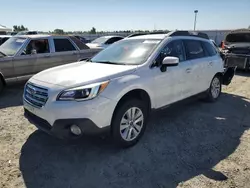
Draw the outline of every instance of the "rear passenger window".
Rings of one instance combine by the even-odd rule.
[[[209,56],[214,56],[218,53],[217,52],[214,46],[207,42],[202,42],[204,47],[206,50]]]
[[[71,51],[75,51],[76,49],[71,42],[67,39],[54,39],[55,49],[56,52],[60,52]]]
[[[188,59],[196,59],[206,57],[205,51],[204,50],[202,46],[202,43],[200,41],[192,40],[185,40],[184,42],[186,49],[186,54]]]

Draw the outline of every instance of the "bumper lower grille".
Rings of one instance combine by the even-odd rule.
[[[33,85],[34,84],[27,83],[25,87],[24,96],[25,100],[35,107],[41,108],[42,107],[46,104],[48,97],[48,90],[44,88]]]
[[[42,130],[46,131],[50,131],[52,127],[47,121],[33,114],[25,109],[24,111],[24,115],[30,122],[30,123],[34,124],[34,125]]]

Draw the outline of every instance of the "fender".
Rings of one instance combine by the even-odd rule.
[[[151,88],[144,87],[147,85],[140,83],[140,76],[136,75],[137,74],[133,74],[131,75],[126,75],[115,79],[109,84],[108,88],[109,88],[107,92],[108,92],[108,95],[106,95],[105,89],[104,91],[101,95],[106,96],[104,97],[109,98],[114,100],[118,103],[122,97],[128,93],[128,92],[139,89],[142,90],[143,90],[148,93],[150,100],[152,109],[153,108],[155,107],[154,94],[154,92],[149,89]],[[113,92],[110,92],[111,91]]]

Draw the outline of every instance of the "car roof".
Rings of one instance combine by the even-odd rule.
[[[139,39],[157,39],[161,40],[169,36],[167,35],[169,34],[144,34],[146,35],[135,36],[130,38],[126,38],[126,40]]]
[[[11,37],[15,37],[28,38],[29,38],[33,39],[45,37],[65,37],[66,38],[70,36],[68,35],[55,35],[41,34],[37,34],[35,35],[15,35]]]
[[[116,37],[125,38],[121,36],[117,36],[113,35],[115,36],[102,36],[98,38],[105,38],[109,39],[110,38]]]

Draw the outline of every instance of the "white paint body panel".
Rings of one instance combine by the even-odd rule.
[[[52,125],[58,119],[87,118],[91,119],[100,129],[111,124],[111,120],[116,106],[120,99],[127,93],[135,89],[141,89],[146,91],[150,97],[152,108],[160,108],[204,91],[209,88],[212,79],[216,73],[223,72],[223,63],[220,57],[218,56],[189,61],[181,62],[177,67],[168,67],[166,72],[161,72],[159,67],[149,68],[161,48],[174,38],[169,37],[166,37],[159,45],[145,63],[137,66],[121,65],[115,65],[92,63],[75,63],[46,70],[32,77],[29,82],[48,89],[49,98],[45,106],[40,109],[35,109],[34,114],[46,120]],[[59,93],[66,89],[72,88],[100,82],[110,80],[106,89],[98,96],[91,100],[78,102],[74,101],[57,101],[56,99]],[[190,39],[190,37],[180,37],[183,39]],[[28,104],[25,104],[26,108],[29,110]],[[175,37],[176,39],[180,39],[179,37]],[[212,61],[212,65],[208,64]],[[141,36],[137,38],[143,38]]]

